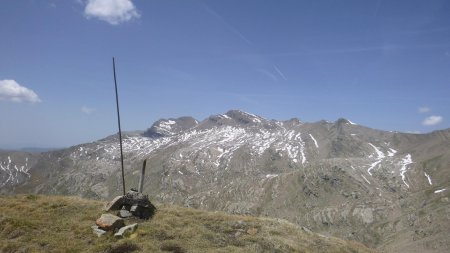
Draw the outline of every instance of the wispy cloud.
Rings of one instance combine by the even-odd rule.
[[[351,47],[333,48],[327,49],[311,50],[303,49],[305,50],[286,52],[276,52],[272,53],[264,54],[264,56],[287,57],[293,57],[309,55],[316,55],[339,54],[353,54],[379,51],[380,52],[389,52],[405,50],[412,50],[431,49],[446,48],[449,46],[446,44],[433,44],[411,45],[405,45],[383,44],[385,45],[367,46],[363,47],[359,46]]]
[[[269,78],[274,81],[278,81],[278,80],[277,76],[273,73],[265,69],[261,69],[263,68],[259,69],[256,69],[256,70]]]
[[[275,65],[273,65],[273,66],[275,70],[281,78],[283,78],[286,82],[287,80],[287,79],[283,72]]]
[[[426,113],[431,111],[431,108],[425,106],[423,107],[419,107],[418,110],[419,113]]]
[[[92,17],[105,21],[113,25],[117,25],[121,23],[129,21],[135,18],[139,18],[140,15],[131,0],[88,0],[84,12],[85,16],[89,18]]]
[[[253,45],[253,43],[237,29],[228,22],[219,14],[216,11],[204,4],[202,4],[205,10],[213,16],[224,25],[227,29],[233,33],[249,45]]]
[[[433,126],[438,124],[442,122],[443,121],[443,117],[441,116],[434,115],[430,116],[424,119],[425,120],[421,123],[425,126]]]
[[[280,79],[280,78],[286,81],[287,81],[287,79],[283,72],[275,65],[272,65],[273,69],[272,70],[269,66],[269,70],[265,68],[261,68],[255,69],[259,72],[268,77],[274,81],[279,81]]]
[[[20,103],[21,102],[27,102],[34,103],[41,102],[40,98],[38,96],[34,91],[19,84],[14,80],[0,80],[0,100],[2,100],[16,102]]]
[[[93,108],[91,108],[87,106],[82,106],[81,108],[81,112],[83,112],[85,114],[89,115],[95,112],[95,109]]]

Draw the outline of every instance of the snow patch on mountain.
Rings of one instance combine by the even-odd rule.
[[[257,123],[261,123],[263,121],[261,120],[265,120],[263,118],[254,114],[249,113],[240,111],[242,112],[242,113],[247,115],[251,117],[253,122]]]
[[[166,131],[170,131],[172,127],[170,126],[176,124],[176,122],[172,120],[167,120],[169,121],[164,121],[160,122],[159,126],[156,126],[163,129]]]
[[[388,155],[389,157],[393,157],[397,152],[397,150],[390,148],[389,150],[391,151],[388,151]]]
[[[368,144],[374,148],[376,153],[377,153],[378,158],[376,158],[380,160],[383,159],[385,156],[383,152],[382,152],[375,146],[371,143]]]
[[[316,140],[313,136],[314,135],[310,134],[309,135],[313,141],[317,149],[318,147],[319,149],[319,146]]]
[[[28,168],[28,158],[25,159],[25,165],[19,166],[13,162],[11,156],[7,156],[7,162],[0,162],[0,168],[7,176],[6,180],[3,181],[0,186],[4,186],[8,184],[18,184],[22,176],[23,177],[24,176],[28,178],[31,176],[29,172],[30,168],[29,166]]]
[[[250,128],[230,126],[216,126],[208,129],[200,130],[195,128],[175,135],[157,138],[153,138],[144,136],[125,136],[123,139],[123,149],[126,157],[142,157],[147,156],[157,149],[177,145],[185,145],[199,152],[215,149],[208,154],[214,156],[210,158],[215,168],[223,165],[227,167],[235,151],[243,147],[249,148],[252,153],[257,156],[262,156],[269,148],[273,148],[282,155],[284,153],[295,163],[300,162],[303,164],[307,163],[306,144],[302,138],[301,133],[295,130],[289,130],[284,127],[277,127],[276,129],[269,131],[263,128],[254,129]],[[114,155],[118,157],[120,154],[119,145],[106,145],[100,143],[93,149],[98,151],[103,150],[110,156]],[[310,136],[316,144],[317,142],[311,134]]]
[[[432,182],[430,177],[425,171],[424,174],[427,178],[430,185],[432,185]]]
[[[367,143],[374,148],[377,155],[376,161],[371,164],[367,170],[368,174],[372,176],[371,170],[375,168],[377,165],[381,163],[381,162],[385,157],[384,153],[382,152],[375,146],[371,143]]]
[[[407,154],[402,160],[401,164],[400,175],[404,183],[408,188],[410,187],[408,183],[405,180],[405,174],[408,169],[408,167],[407,166],[413,163],[412,159],[410,154]]]
[[[363,175],[361,175],[365,181],[369,184],[371,184],[369,180]]]
[[[266,179],[270,179],[273,178],[278,177],[278,174],[268,174],[264,177],[266,177]]]

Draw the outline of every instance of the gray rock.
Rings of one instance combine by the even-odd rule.
[[[306,227],[303,227],[302,225],[301,229],[307,233],[311,234],[313,232],[311,230]]]
[[[127,218],[133,216],[133,215],[130,211],[123,209],[119,211],[118,216],[122,218]]]
[[[108,211],[115,210],[119,210],[121,209],[123,204],[124,204],[124,196],[117,196],[110,202],[106,205],[105,210]]]
[[[120,228],[118,232],[114,234],[115,237],[119,237],[119,238],[123,237],[125,233],[132,233],[137,229],[138,225],[139,224],[136,223]]]
[[[131,206],[130,211],[131,212],[135,213],[133,212],[137,212],[138,208],[138,205],[134,204],[136,205]]]
[[[106,234],[106,231],[99,228],[99,227],[95,225],[91,227],[93,229],[93,233],[97,235],[99,237],[104,236],[102,235]]]
[[[117,216],[110,214],[102,214],[100,218],[96,220],[96,223],[98,227],[104,230],[108,231],[118,229],[124,226],[125,226],[124,221],[123,219]]]

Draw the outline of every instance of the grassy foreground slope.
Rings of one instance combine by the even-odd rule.
[[[158,206],[158,212],[150,221],[141,221],[137,230],[132,234],[122,239],[117,239],[110,235],[98,238],[93,233],[91,227],[101,214],[104,203],[101,202],[71,197],[32,195],[15,195],[13,196],[0,196],[0,252],[105,252],[109,253],[120,252],[376,252],[358,243],[320,235],[305,231],[301,228],[283,220],[245,216],[230,215],[220,212],[209,212],[174,206]],[[129,224],[137,221],[126,221]]]

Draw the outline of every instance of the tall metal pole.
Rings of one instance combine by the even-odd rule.
[[[119,104],[118,93],[116,77],[115,64],[115,60],[113,56],[113,70],[114,76],[115,90],[116,98],[117,116],[118,120],[119,138],[120,144],[121,164],[122,179],[123,191],[123,195],[125,195],[125,183],[124,172],[123,153],[122,143],[121,126],[120,121]]]
[[[143,165],[140,178],[139,184],[138,188],[140,193],[144,192],[143,191],[144,181],[145,174],[146,164],[147,159],[145,159],[143,163]]]

